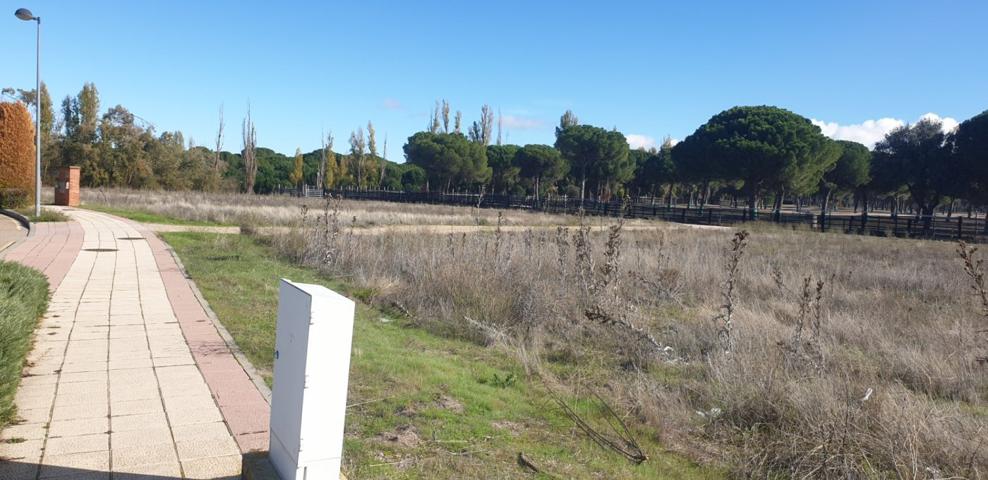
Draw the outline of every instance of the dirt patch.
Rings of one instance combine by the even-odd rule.
[[[514,434],[517,434],[523,430],[524,426],[520,423],[506,420],[500,420],[498,421],[494,421],[491,425],[496,429],[508,431]]]
[[[412,425],[404,425],[398,427],[393,431],[381,433],[378,437],[382,440],[408,448],[416,447],[421,443],[421,439]]]
[[[409,404],[405,405],[401,405],[396,408],[395,413],[396,415],[404,417],[413,417],[418,414],[418,410],[414,404]]]
[[[464,413],[464,406],[456,399],[446,395],[442,394],[437,399],[435,403],[437,407],[442,409],[449,410],[455,413]]]

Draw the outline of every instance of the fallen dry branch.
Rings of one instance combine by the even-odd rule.
[[[624,456],[636,464],[641,464],[649,458],[642,450],[639,443],[622,419],[617,415],[606,401],[594,391],[593,396],[599,404],[610,432],[606,432],[591,425],[585,418],[575,411],[557,394],[543,382],[550,396],[560,407],[565,415],[593,441],[602,447],[610,449]]]

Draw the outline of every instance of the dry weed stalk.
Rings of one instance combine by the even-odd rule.
[[[786,364],[791,368],[799,368],[802,364],[807,363],[813,367],[818,373],[822,373],[824,365],[821,334],[822,320],[822,299],[825,282],[821,280],[817,281],[814,288],[812,277],[807,275],[803,280],[799,298],[798,313],[792,335],[788,343],[779,343],[786,357]],[[808,327],[810,331],[809,338],[804,339],[804,331]]]
[[[985,284],[985,277],[983,265],[985,260],[976,257],[977,247],[968,245],[963,240],[959,241],[957,251],[964,264],[964,270],[966,274],[971,280],[971,288],[974,294],[980,300],[981,314],[983,320],[988,320],[988,288]],[[975,338],[988,334],[988,324],[983,328],[976,327],[974,332]],[[975,358],[978,363],[984,365],[988,365],[988,354],[978,354]],[[982,344],[981,349],[986,349]]]
[[[598,268],[593,253],[593,242],[588,225],[584,224],[581,216],[581,225],[574,237],[579,276],[587,301],[583,314],[586,319],[603,326],[616,327],[641,342],[650,346],[656,354],[667,356],[672,352],[671,348],[658,342],[648,331],[636,325],[628,318],[633,306],[619,296],[616,287],[620,279],[620,264],[622,244],[622,232],[624,225],[624,218],[620,217],[617,223],[609,227],[604,252],[604,265]]]
[[[339,242],[341,229],[340,224],[340,210],[341,198],[335,198],[331,195],[328,195],[324,203],[323,224],[323,254],[321,260],[324,266],[334,266],[339,262],[341,249]]]
[[[734,331],[735,293],[740,262],[748,243],[749,232],[742,230],[734,234],[731,243],[731,247],[728,252],[725,263],[726,278],[723,284],[721,295],[722,299],[721,311],[713,320],[719,323],[718,336],[725,352],[732,352],[735,344]]]

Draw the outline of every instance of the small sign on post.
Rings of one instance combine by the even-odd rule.
[[[340,479],[350,354],[355,307],[354,302],[320,285],[300,284],[282,278],[277,319],[273,386],[271,404],[269,457],[281,480]]]

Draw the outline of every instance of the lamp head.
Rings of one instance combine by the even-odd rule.
[[[20,8],[15,11],[15,16],[20,19],[25,21],[29,21],[36,20],[36,18],[31,11],[25,8]]]

